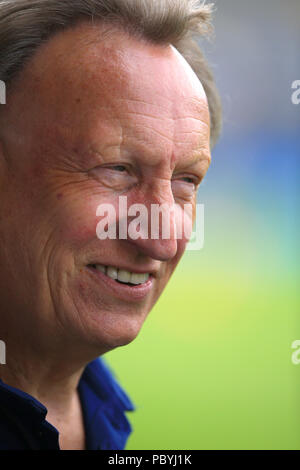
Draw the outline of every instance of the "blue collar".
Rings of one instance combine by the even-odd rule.
[[[131,411],[135,409],[131,401],[117,382],[112,373],[102,358],[97,358],[86,366],[79,383],[78,390],[82,406],[86,436],[86,450],[120,450],[124,449],[128,438],[132,430],[129,422],[125,414],[126,411]],[[33,397],[18,389],[9,386],[0,380],[0,449],[36,448],[49,449],[59,449],[57,429],[46,421],[47,408]]]

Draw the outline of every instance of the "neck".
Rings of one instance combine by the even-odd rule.
[[[86,365],[102,353],[99,348],[87,345],[79,347],[79,340],[66,338],[64,335],[45,333],[42,329],[34,334],[33,329],[23,334],[12,325],[6,326],[1,324],[1,338],[6,346],[6,364],[0,366],[0,377],[6,384],[24,391],[43,403],[62,403],[62,407],[66,407],[76,392],[81,375]]]
[[[24,391],[38,400],[47,408],[47,421],[55,427],[59,433],[59,441],[61,449],[76,449],[81,450],[85,448],[85,440],[84,423],[82,410],[78,392],[78,384],[85,366],[73,368],[66,364],[60,363],[56,361],[51,362],[48,357],[48,362],[22,356],[13,355],[10,349],[9,357],[6,365],[0,365],[0,379],[6,384]]]

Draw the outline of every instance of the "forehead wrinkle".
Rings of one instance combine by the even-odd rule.
[[[206,128],[191,129],[185,133],[181,131],[177,133],[173,123],[177,119],[168,118],[169,125],[169,135],[161,131],[162,127],[145,125],[145,122],[137,122],[128,118],[128,115],[125,111],[119,121],[116,129],[116,120],[109,120],[108,125],[110,137],[100,144],[100,136],[98,145],[97,142],[98,138],[96,136],[94,148],[103,151],[110,150],[111,147],[117,147],[119,142],[123,156],[136,155],[142,155],[148,159],[151,165],[159,165],[164,160],[171,159],[171,166],[174,166],[175,159],[181,159],[180,154],[184,153],[189,155],[200,152],[198,151],[206,148],[205,141]],[[181,140],[179,135],[188,133],[192,136],[190,140]],[[164,141],[164,154],[161,147],[162,144],[161,137]],[[120,141],[120,129],[122,134],[122,145]],[[147,115],[144,120],[149,121],[149,117]],[[103,130],[101,122],[99,129]],[[179,148],[174,151],[174,145]],[[159,140],[154,137],[159,135]],[[158,119],[162,118],[158,116],[154,117]],[[186,147],[182,150],[180,147]]]
[[[185,100],[186,96],[180,95],[180,87],[178,81],[178,75],[183,71],[176,73],[176,86],[170,87],[171,93],[164,95],[160,91],[160,84],[142,71],[146,78],[147,87],[144,81],[140,79],[141,87],[138,93],[135,87],[138,73],[140,78],[139,62],[131,67],[130,55],[131,49],[123,51],[121,58],[119,49],[112,47],[104,47],[102,43],[96,48],[86,48],[85,54],[78,55],[77,50],[74,54],[74,32],[64,32],[69,35],[67,40],[63,44],[62,37],[52,39],[57,41],[53,46],[54,54],[50,63],[46,61],[48,77],[43,86],[44,102],[48,110],[51,106],[54,116],[59,116],[58,122],[54,125],[68,128],[70,123],[73,130],[68,132],[68,136],[80,132],[86,138],[96,134],[96,129],[100,127],[99,120],[103,119],[103,111],[98,115],[101,108],[108,114],[116,119],[120,118],[120,99],[127,102],[129,107],[130,100],[135,103],[140,102],[142,107],[146,105],[155,109],[161,109],[166,114],[163,119],[167,122],[167,114],[170,113],[170,140],[176,143],[176,136],[175,121],[179,122],[188,118],[178,116],[179,107],[182,106],[181,100]],[[137,56],[147,63],[147,67],[152,64],[148,59],[152,57],[156,59],[164,59],[164,72],[169,77],[176,64],[170,60],[170,54],[157,47],[155,51],[163,54],[156,57],[151,48],[149,54],[147,49],[144,58],[142,46],[137,44],[139,52]],[[192,94],[188,99],[191,103],[193,99],[198,108],[201,100],[201,110],[205,109],[203,97],[197,97]],[[78,57],[80,66],[75,68],[79,71],[74,83],[74,68]],[[144,97],[148,95],[147,90],[149,86],[152,99],[148,104]],[[65,54],[71,46],[70,57],[66,65]],[[80,96],[81,103],[73,106],[77,96]],[[54,122],[51,112],[47,112],[49,121]],[[53,80],[50,96],[47,86]],[[123,125],[118,126],[118,132],[123,131]],[[174,159],[176,154],[172,148],[171,154]],[[93,56],[100,60],[91,61]],[[114,122],[113,131],[115,133],[116,122]],[[36,74],[39,70],[37,62],[36,67]],[[56,72],[64,71],[62,76]],[[52,50],[49,43],[48,53]],[[206,123],[201,119],[201,126]],[[61,100],[65,103],[62,109]],[[184,90],[187,94],[192,92]],[[110,59],[113,52],[113,60]],[[148,129],[154,132],[154,128]],[[156,118],[160,117],[158,112]],[[100,51],[104,51],[103,56]]]
[[[147,130],[156,134],[175,143],[187,144],[186,140],[182,142],[178,136],[185,135],[197,136],[202,137],[204,142],[207,137],[206,133],[210,130],[208,113],[205,109],[201,115],[191,115],[188,109],[179,110],[177,103],[173,104],[173,110],[167,110],[166,114],[162,113],[160,108],[152,103],[142,102],[146,105],[144,110],[133,108],[128,105],[128,100],[126,100],[127,106],[125,110],[122,106],[121,113],[121,117],[120,121],[123,121],[123,125],[129,130],[128,134],[131,134],[131,126],[134,130],[134,135],[138,129]],[[164,133],[161,131],[162,127],[161,123],[165,124],[164,128],[167,132]],[[152,114],[148,108],[154,109]],[[139,117],[138,122],[133,118]],[[203,104],[202,109],[207,105]]]

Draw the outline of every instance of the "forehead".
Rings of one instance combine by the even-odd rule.
[[[155,138],[162,130],[160,142],[164,138],[165,145],[170,147],[175,144],[195,147],[209,144],[209,114],[207,100],[202,85],[188,64],[175,48],[171,46],[153,45],[129,36],[121,31],[114,31],[110,34],[100,26],[94,27],[84,23],[58,34],[39,49],[32,62],[25,72],[28,86],[29,107],[43,108],[43,112],[37,112],[39,125],[44,121],[46,130],[52,126],[59,134],[63,133],[65,128],[76,129],[76,135],[81,144],[97,144],[97,138],[104,130],[107,137],[113,139],[124,138],[124,130],[128,140],[135,138],[139,140],[139,134],[143,133],[143,139],[155,144]]]

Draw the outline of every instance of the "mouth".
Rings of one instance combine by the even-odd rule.
[[[140,273],[128,271],[124,269],[116,267],[97,264],[91,264],[87,266],[89,272],[94,275],[94,279],[96,278],[112,293],[117,297],[123,300],[141,300],[148,295],[152,288],[154,279],[152,273]]]
[[[145,284],[149,279],[151,275],[150,273],[141,273],[131,272],[120,268],[109,266],[105,266],[98,264],[90,265],[88,267],[104,274],[111,279],[112,279],[119,283],[134,286]]]

